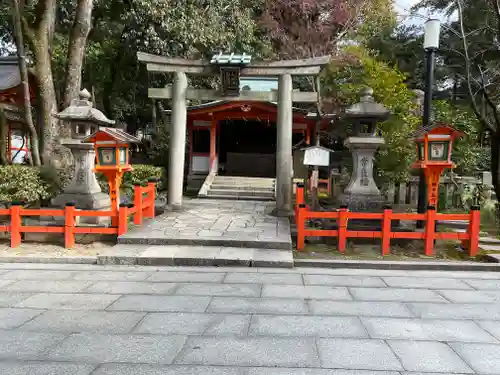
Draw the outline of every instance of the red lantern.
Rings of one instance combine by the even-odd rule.
[[[440,178],[442,173],[445,168],[454,168],[455,166],[451,159],[451,155],[454,139],[464,134],[445,124],[436,124],[421,129],[415,133],[414,139],[416,143],[418,159],[413,165],[414,168],[420,168],[424,170],[428,189],[428,204],[437,208],[438,200],[438,191]]]

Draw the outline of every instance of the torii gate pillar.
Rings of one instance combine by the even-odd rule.
[[[183,193],[184,171],[185,155],[186,133],[187,110],[186,97],[186,93],[188,85],[186,74],[183,72],[175,72],[173,87],[172,108],[172,120],[170,130],[169,155],[167,204],[173,208],[180,207],[182,204]]]

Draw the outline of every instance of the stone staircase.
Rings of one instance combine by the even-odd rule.
[[[244,200],[275,201],[275,178],[269,178],[244,177],[228,176],[222,176],[216,175],[211,183],[203,194],[200,191],[199,196],[200,198]]]

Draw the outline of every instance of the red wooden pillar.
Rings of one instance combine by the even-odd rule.
[[[134,205],[135,209],[134,218],[134,224],[138,225],[142,225],[143,219],[143,207],[142,203],[143,197],[143,189],[141,185],[135,185],[134,190]]]
[[[22,223],[21,214],[22,204],[19,202],[12,202],[10,209],[10,228],[11,236],[10,247],[15,248],[21,245],[21,229]]]
[[[69,249],[75,246],[75,231],[74,229],[75,227],[75,213],[76,209],[75,207],[75,203],[71,202],[67,202],[65,208],[65,247]]]
[[[216,143],[217,123],[217,119],[213,118],[211,123],[210,130],[210,161],[209,168],[211,169],[216,156]]]
[[[298,183],[296,186],[296,198],[295,213],[297,217],[299,207],[301,204],[305,204],[304,191],[304,184],[302,183]]]
[[[472,206],[470,213],[470,219],[468,231],[469,237],[469,243],[468,241],[469,249],[469,256],[476,256],[479,248],[480,223],[480,206]]]
[[[153,178],[148,180],[148,203],[149,205],[147,209],[147,213],[146,217],[153,218],[155,217],[155,211],[156,191],[156,185],[158,181],[156,178]]]
[[[127,204],[120,204],[118,220],[118,228],[117,232],[118,236],[125,234],[127,232],[128,224],[128,213],[129,205]]]
[[[382,240],[381,244],[382,250],[382,256],[390,255],[390,250],[391,228],[391,223],[392,209],[390,205],[384,207],[383,215],[382,228]]]
[[[338,248],[341,253],[344,253],[346,249],[347,241],[347,232],[348,216],[347,218],[348,207],[345,205],[341,205],[339,210],[338,225]]]
[[[304,249],[305,245],[305,215],[304,215],[307,209],[305,204],[300,204],[298,207],[296,216],[297,236],[297,250],[300,251]]]
[[[435,228],[435,224],[436,208],[433,206],[428,206],[427,209],[425,229],[425,235],[424,239],[425,243],[424,247],[426,256],[430,256],[434,255]]]
[[[307,124],[306,126],[305,143],[309,145],[310,145],[311,141],[311,128],[310,124]]]

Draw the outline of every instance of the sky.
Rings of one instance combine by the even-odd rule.
[[[412,12],[411,8],[419,3],[422,0],[393,0],[393,6],[395,10],[398,14],[400,22],[410,25],[423,26],[426,20],[430,18],[438,18],[445,22],[448,17],[443,14],[433,13],[427,9],[420,9],[416,12]],[[452,19],[454,18],[452,15]]]

